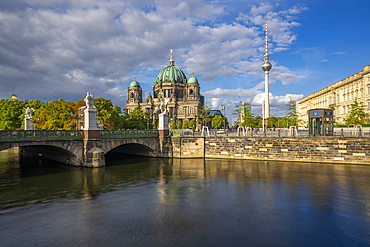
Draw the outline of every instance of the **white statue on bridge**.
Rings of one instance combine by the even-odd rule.
[[[32,114],[34,111],[34,109],[32,108],[27,107],[25,110],[25,119],[24,117],[25,130],[33,130],[32,118]]]
[[[163,114],[167,113],[167,109],[168,101],[166,97],[164,101],[162,100],[160,104],[160,109],[161,113],[159,114]]]
[[[94,96],[88,92],[87,93],[87,94],[84,100],[84,101],[86,104],[87,109],[96,109],[96,107],[94,105]]]
[[[32,119],[32,114],[34,111],[34,109],[32,108],[27,107],[25,111],[25,118],[30,119]]]

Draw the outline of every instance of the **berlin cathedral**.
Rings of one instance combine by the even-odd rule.
[[[153,95],[149,94],[144,103],[142,99],[142,89],[136,79],[135,77],[128,87],[128,97],[126,107],[128,113],[132,112],[139,104],[143,112],[149,112],[150,116],[152,116],[154,122],[158,127],[158,119],[160,112],[160,103],[166,99],[168,100],[167,110],[169,115],[169,124],[171,124],[174,120],[176,124],[180,121],[182,123],[187,120],[189,122],[193,119],[198,123],[199,112],[204,102],[204,98],[200,93],[200,86],[197,79],[193,74],[188,80],[183,71],[175,66],[171,49],[171,54],[168,66],[159,73],[153,85]]]

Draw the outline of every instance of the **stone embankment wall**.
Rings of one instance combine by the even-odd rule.
[[[276,160],[289,161],[323,162],[342,163],[370,163],[370,138],[351,138],[329,137],[319,137],[309,138],[305,137],[289,138],[265,137],[239,137],[231,138],[213,137],[187,138],[183,137],[181,138],[173,138],[173,153],[175,158],[189,158],[193,157],[218,158],[245,159]]]

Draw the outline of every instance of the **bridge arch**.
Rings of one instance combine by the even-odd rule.
[[[102,139],[102,148],[105,155],[111,151],[120,152],[124,153],[144,156],[157,157],[159,150],[159,143],[158,138],[144,137],[146,138],[126,138],[114,139],[116,138],[108,139]]]
[[[20,155],[25,155],[35,157],[39,157],[45,159],[51,160],[65,164],[79,166],[82,159],[83,151],[83,142],[78,140],[73,140],[41,141],[37,141],[20,141],[6,142],[0,143],[0,151],[5,150],[11,148],[18,147]]]

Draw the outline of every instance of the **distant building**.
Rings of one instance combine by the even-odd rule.
[[[336,123],[343,124],[350,111],[351,105],[355,99],[361,104],[366,105],[365,112],[370,113],[370,65],[366,65],[363,70],[331,85],[319,91],[309,95],[297,102],[296,107],[299,119],[306,125],[308,124],[308,111],[311,109],[333,109],[334,120]]]
[[[161,101],[168,100],[169,125],[174,120],[176,124],[179,122],[183,123],[186,119],[189,123],[193,119],[198,123],[199,112],[202,106],[202,102],[204,102],[204,98],[200,93],[200,86],[197,79],[193,74],[188,80],[182,70],[176,67],[172,55],[172,49],[171,52],[171,56],[169,61],[169,65],[160,72],[155,80],[153,87],[153,97],[150,92],[144,104],[142,97],[142,90],[139,83],[135,78],[130,84],[127,91],[128,95],[126,106],[128,113],[132,112],[139,104],[143,112],[149,112],[150,116],[152,116],[156,125],[158,124],[158,117],[160,112],[159,108]]]

